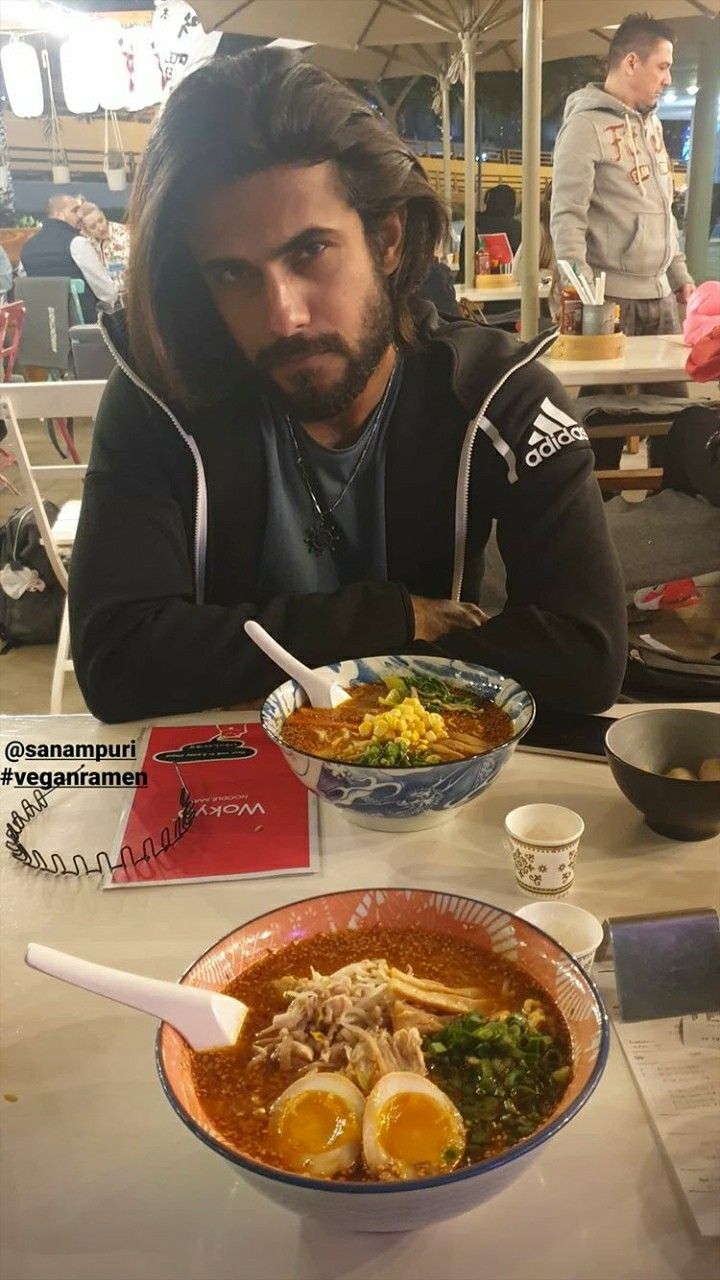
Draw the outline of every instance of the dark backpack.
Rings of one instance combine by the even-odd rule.
[[[17,645],[54,643],[57,639],[66,595],[58,582],[41,539],[32,506],[14,509],[7,521],[0,529],[0,569],[9,564],[13,568],[33,568],[45,584],[43,591],[26,591],[17,599],[11,597],[0,587],[0,652],[4,653]],[[46,500],[44,505],[51,527],[60,511],[56,504]]]

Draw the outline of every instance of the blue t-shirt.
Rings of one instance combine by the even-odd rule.
[[[374,412],[358,439],[346,449],[332,449],[316,443],[298,423],[292,426],[311,486],[323,512],[328,512],[353,473],[373,432],[367,451],[348,490],[331,514],[338,533],[337,545],[318,554],[309,550],[306,538],[318,515],[297,461],[296,451],[285,416],[267,400],[260,426],[267,473],[268,505],[258,584],[258,603],[263,603],[275,595],[297,595],[318,592],[330,593],[352,582],[387,579],[385,532],[385,473],[387,430],[402,378],[401,362],[398,358],[383,405],[379,423]]]

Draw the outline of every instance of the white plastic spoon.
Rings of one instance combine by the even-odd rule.
[[[350,698],[346,691],[330,676],[314,671],[301,662],[280,645],[263,627],[253,620],[244,623],[244,629],[251,640],[283,670],[300,684],[304,688],[313,707],[336,707]]]
[[[249,1008],[236,998],[208,990],[145,977],[90,962],[42,945],[29,943],[24,960],[32,968],[81,988],[154,1016],[170,1024],[185,1038],[192,1048],[200,1051],[229,1046],[236,1043]]]

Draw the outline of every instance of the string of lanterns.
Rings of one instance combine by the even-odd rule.
[[[160,103],[179,80],[218,49],[220,32],[205,33],[194,9],[183,0],[156,0],[151,26],[124,27],[113,19],[85,17],[62,9],[60,5],[41,6],[40,12],[52,14],[55,19],[68,17],[69,32],[60,45],[60,79],[66,107],[73,115],[93,115],[100,110],[105,110],[105,173],[114,167],[107,161],[118,154],[124,156],[116,111],[141,111]],[[26,120],[45,114],[45,94],[38,51],[21,36],[13,36],[0,51],[0,58],[9,110]],[[65,157],[54,103],[49,64],[46,64],[49,111],[54,130],[53,139],[54,156]],[[57,19],[48,28],[58,32]]]

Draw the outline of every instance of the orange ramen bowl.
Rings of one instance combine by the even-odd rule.
[[[435,934],[456,936],[516,963],[552,998],[565,1020],[572,1048],[573,1076],[554,1113],[531,1136],[502,1154],[444,1175],[403,1182],[334,1182],[285,1172],[252,1159],[226,1141],[203,1112],[192,1078],[190,1050],[181,1036],[167,1024],[162,1024],[157,1037],[156,1059],[162,1087],[173,1109],[195,1136],[230,1163],[254,1188],[289,1210],[324,1222],[336,1229],[384,1232],[408,1230],[458,1216],[496,1195],[513,1181],[588,1101],[603,1074],[609,1047],[608,1019],[594,983],[563,947],[529,922],[498,907],[469,898],[423,889],[358,889],[305,899],[282,907],[242,925],[217,942],[187,969],[180,982],[220,991],[265,954],[314,935],[336,930],[417,927]]]

